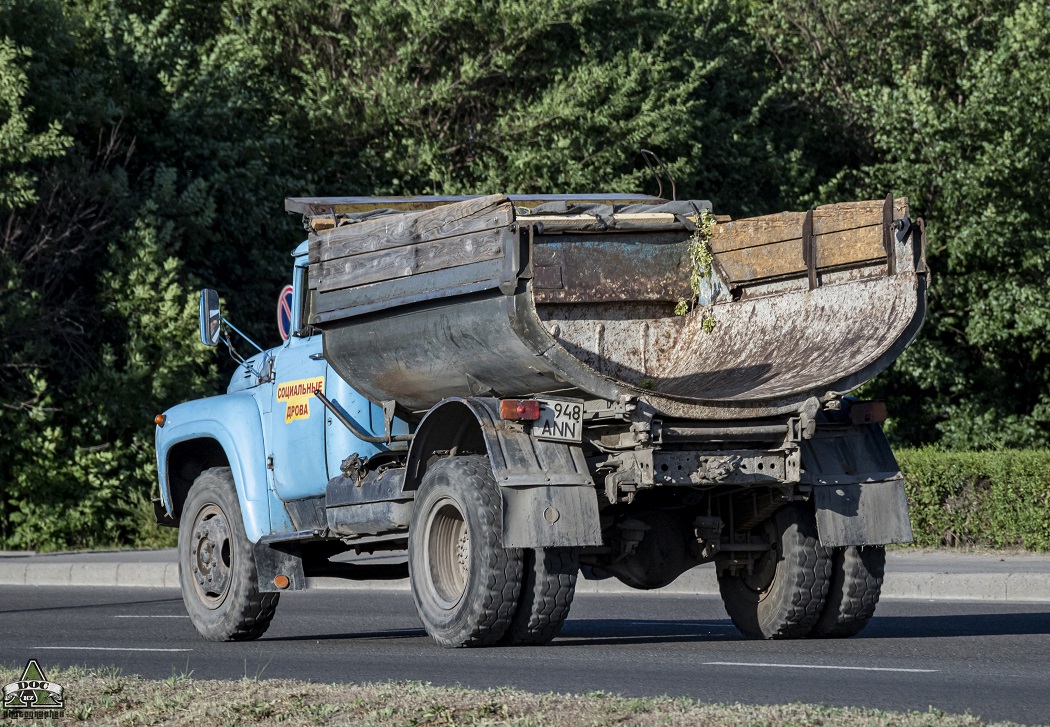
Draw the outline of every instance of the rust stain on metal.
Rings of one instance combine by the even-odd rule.
[[[536,276],[533,283],[534,297],[537,304],[583,302],[663,301],[673,302],[691,296],[689,281],[688,235],[683,230],[670,233],[628,234],[577,236],[537,237],[533,249],[533,263]]]

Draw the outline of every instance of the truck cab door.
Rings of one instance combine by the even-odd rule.
[[[270,420],[270,447],[274,488],[280,499],[287,501],[323,495],[328,480],[325,453],[325,429],[326,411],[321,401],[312,394],[319,388],[324,394],[326,385],[326,364],[322,356],[321,334],[301,327],[302,304],[301,295],[306,289],[306,257],[297,260],[293,290],[292,336],[276,351]]]

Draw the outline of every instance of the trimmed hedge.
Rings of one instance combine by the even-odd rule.
[[[964,547],[1017,548],[1034,551],[1050,551],[1050,450],[1009,450],[978,452],[952,452],[923,448],[896,452],[906,484],[916,545],[932,547]]]

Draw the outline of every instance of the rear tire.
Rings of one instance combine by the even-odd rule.
[[[514,618],[504,640],[507,645],[540,645],[548,643],[558,635],[570,611],[579,570],[579,558],[574,548],[541,548],[524,550],[523,567],[524,576],[519,600]]]
[[[182,508],[178,541],[179,574],[183,600],[192,623],[205,639],[215,641],[256,640],[266,631],[275,613],[280,593],[260,593],[252,544],[246,536],[233,478],[229,467],[206,469],[195,481]]]
[[[764,525],[765,534],[777,548],[759,556],[750,575],[741,570],[734,574],[720,566],[718,570],[719,585],[725,608],[732,621],[745,636],[754,639],[790,639],[805,637],[817,622],[823,612],[831,573],[831,562],[828,551],[819,543],[814,514],[809,507],[795,503],[781,508]]]
[[[881,546],[851,547],[834,549],[832,567],[832,576],[824,611],[811,632],[811,636],[819,638],[846,638],[856,635],[864,628],[873,616],[880,596],[885,567],[885,548]]]
[[[484,646],[499,643],[511,625],[521,589],[523,555],[521,549],[504,549],[499,542],[502,525],[502,501],[486,456],[460,456],[439,460],[426,471],[416,498],[409,534],[409,569],[412,591],[418,614],[428,634],[439,644],[446,647]]]

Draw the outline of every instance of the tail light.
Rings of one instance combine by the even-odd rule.
[[[503,399],[500,403],[500,416],[502,420],[521,421],[534,421],[540,418],[540,402],[536,400]]]

